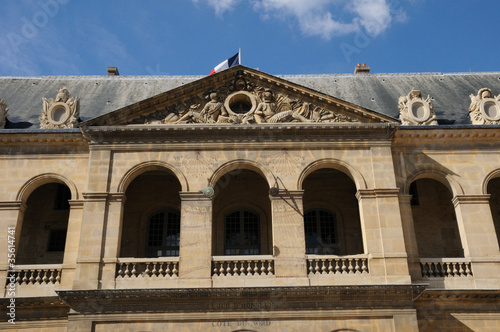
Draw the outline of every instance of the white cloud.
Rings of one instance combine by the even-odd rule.
[[[337,35],[344,35],[364,29],[369,35],[374,36],[381,34],[389,27],[393,19],[388,0],[254,0],[254,8],[259,11],[263,12],[267,17],[270,14],[280,18],[291,17],[296,18],[301,31],[306,35],[316,35],[328,39]]]
[[[368,35],[377,36],[389,28],[392,22],[404,20],[405,14],[399,7],[395,13],[390,7],[389,0],[252,0],[255,11],[260,12],[263,19],[273,17],[285,20],[291,18],[296,20],[299,27],[303,34],[309,36],[320,36],[327,40],[334,36],[344,35],[364,30]],[[203,1],[214,8],[217,15],[221,15],[225,12],[233,9],[239,0],[191,0],[196,3]]]
[[[234,5],[240,0],[191,0],[196,3],[202,1],[206,2],[209,5],[213,7],[214,7],[216,15],[220,16],[226,11],[233,9]]]

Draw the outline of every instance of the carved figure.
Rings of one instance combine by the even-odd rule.
[[[9,108],[8,110],[7,105],[3,99],[0,99],[0,129],[6,128],[5,127],[6,122],[6,118]]]
[[[424,101],[421,91],[414,88],[405,96],[401,96],[398,101],[398,107],[400,110],[400,115],[399,117],[402,125],[437,125],[436,115],[435,114],[433,105],[431,103],[431,99],[429,95],[427,97]]]
[[[273,101],[273,95],[272,90],[266,89],[262,97],[263,101],[259,103],[257,107],[253,113],[257,123],[264,123],[271,119],[275,114],[276,105]]]
[[[40,128],[45,129],[73,128],[77,126],[79,117],[79,101],[78,97],[72,97],[65,86],[60,89],[56,90],[57,94],[55,99],[49,98],[51,99],[42,98],[43,102],[43,109],[42,116],[39,118],[40,122]]]
[[[469,109],[469,116],[471,120],[472,124],[478,125],[485,124],[500,124],[500,95],[494,97],[492,91],[487,88],[483,88],[478,91],[477,95],[470,94],[471,102]]]

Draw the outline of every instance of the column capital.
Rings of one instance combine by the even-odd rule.
[[[79,209],[83,208],[85,200],[69,200],[68,202],[70,206],[71,209]]]
[[[108,194],[107,192],[86,192],[81,194],[83,196],[85,201],[103,202],[107,200]]]
[[[356,194],[356,198],[359,200],[363,198],[367,198],[388,197],[397,197],[401,194],[399,188],[374,188],[372,189],[359,189]]]
[[[211,201],[211,198],[209,197],[204,196],[202,192],[179,192],[179,194],[182,202],[183,201]]]
[[[456,207],[461,204],[489,204],[490,194],[481,194],[477,195],[456,195],[452,200],[453,205]]]
[[[304,194],[304,190],[292,190],[280,189],[276,195],[272,195],[271,192],[269,196],[271,201],[274,200],[279,200],[289,198],[298,199],[302,199]]]
[[[0,201],[0,210],[23,210],[26,208],[26,204],[24,202],[20,201]]]

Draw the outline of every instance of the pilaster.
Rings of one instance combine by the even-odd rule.
[[[83,211],[83,200],[70,200],[69,202],[70,208],[64,253],[62,272],[64,276],[61,280],[62,285],[71,287],[75,277],[76,264],[78,253],[78,249]]]
[[[360,216],[363,235],[363,240],[365,253],[370,255],[369,264],[370,273],[373,278],[374,282],[387,283],[411,283],[411,279],[409,273],[403,230],[399,208],[399,189],[395,188],[389,188],[385,189],[371,189],[359,190],[357,194],[360,208]]]
[[[14,236],[15,240],[14,246],[15,250],[14,254],[16,254],[18,249],[19,239],[21,232],[23,218],[26,207],[25,203],[20,201],[7,201],[5,202],[0,202],[0,225],[2,232],[0,238],[0,259],[0,281],[5,283],[7,276],[7,272],[9,269],[9,256],[7,255],[10,244],[8,241],[12,239],[8,236]],[[13,227],[15,231],[14,235],[8,233],[9,227]]]
[[[457,218],[457,222],[464,251],[465,258],[470,258],[472,266],[472,271],[478,288],[485,288],[498,287],[497,279],[500,274],[500,257],[499,246],[490,207],[489,199],[490,195],[456,195],[452,201],[454,205]]]
[[[305,250],[305,240],[303,210],[303,190],[290,191],[286,190],[280,190],[276,196],[271,196],[273,245],[273,251],[276,277],[283,277],[306,278],[307,274]]]
[[[400,194],[399,197],[399,204],[406,250],[408,257],[408,265],[410,272],[412,280],[417,280],[421,279],[420,259],[419,258],[418,247],[413,220],[413,217],[411,205],[412,195],[404,195]]]
[[[122,225],[122,218],[123,210],[126,199],[125,194],[121,193],[108,194],[107,212],[105,226],[105,235],[103,253],[101,279],[101,285],[103,289],[111,289],[115,288],[116,267],[117,257],[118,257],[121,243]]]
[[[179,263],[179,278],[186,279],[198,279],[199,286],[209,286],[211,282],[212,241],[212,201],[201,193],[197,192],[180,192],[181,204],[181,221]]]

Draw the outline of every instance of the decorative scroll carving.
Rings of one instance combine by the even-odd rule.
[[[322,108],[309,103],[272,90],[247,81],[243,76],[239,76],[223,86],[213,90],[208,91],[201,96],[194,96],[189,99],[167,107],[152,114],[133,120],[132,124],[196,124],[200,123],[237,124],[266,123],[295,122],[359,122],[358,120]]]
[[[5,127],[6,122],[6,118],[9,108],[8,110],[7,105],[3,99],[0,99],[0,129],[6,128]]]
[[[437,125],[436,115],[435,114],[433,105],[431,104],[431,100],[429,94],[425,100],[423,99],[421,91],[414,88],[405,96],[401,96],[398,101],[398,107],[400,110],[400,115],[399,117],[402,125]]]
[[[483,88],[478,91],[477,95],[470,94],[471,102],[469,109],[469,114],[472,124],[476,125],[489,124],[500,124],[500,94],[494,97],[491,90],[487,88]]]
[[[43,112],[41,117],[39,118],[40,122],[40,127],[43,129],[50,129],[73,128],[77,126],[79,117],[79,101],[78,97],[71,97],[66,87],[62,87],[61,89],[57,90],[57,94],[55,99],[50,98],[50,99],[43,98]]]

